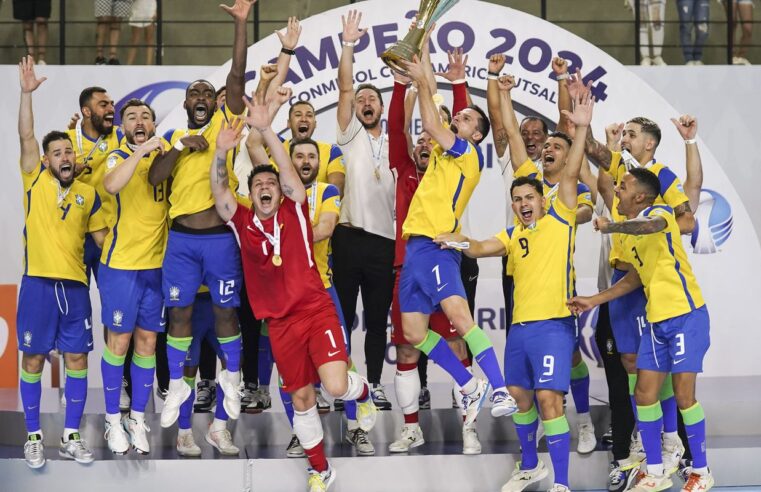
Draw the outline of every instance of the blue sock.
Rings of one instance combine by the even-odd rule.
[[[678,433],[677,420],[677,406],[673,390],[673,384],[671,374],[667,374],[660,391],[659,398],[663,415],[663,431],[667,433]]]
[[[663,416],[660,403],[656,402],[654,405],[638,406],[638,418],[639,430],[642,437],[642,442],[646,455],[648,467],[653,466],[662,465],[661,444],[661,432],[663,425]]]
[[[477,326],[473,326],[463,337],[473,355],[475,360],[483,371],[494,390],[505,390],[505,383],[502,371],[499,365],[492,343],[482,329]]]
[[[628,379],[630,400],[633,411],[635,422],[638,418],[637,403],[634,395],[636,384],[637,378],[637,374],[628,374]]]
[[[680,410],[684,421],[686,433],[688,437],[688,442],[692,457],[694,468],[703,468],[707,467],[706,447],[706,434],[705,417],[703,409],[698,401],[693,406],[685,410]]]
[[[348,400],[344,402],[344,412],[348,420],[357,420],[357,402],[354,400]]]
[[[131,408],[138,412],[144,412],[151,394],[153,385],[156,361],[155,354],[150,356],[142,356],[134,351],[131,366],[132,392]]]
[[[65,396],[66,400],[65,421],[65,428],[70,429],[79,429],[80,423],[83,413],[87,395],[87,369],[77,370],[66,369]],[[118,384],[121,385],[121,377]]]
[[[195,397],[194,378],[185,378],[186,383],[191,387],[191,393],[188,399],[181,404],[178,422],[179,429],[189,429],[193,426],[191,421]]]
[[[20,379],[20,391],[24,412],[27,432],[37,432],[41,431],[40,418],[41,387],[41,372],[36,374],[28,373],[22,369]]]
[[[521,447],[521,461],[520,468],[523,470],[535,469],[538,464],[538,460],[536,436],[538,425],[538,414],[535,406],[532,406],[530,410],[524,413],[518,412],[513,415],[513,419],[520,443]]]
[[[284,406],[285,412],[289,421],[291,428],[293,429],[294,408],[292,402],[291,395],[283,390],[282,388],[279,388],[280,395]]]
[[[264,333],[264,326],[259,339],[258,352],[258,379],[259,385],[265,387],[270,385],[273,368],[273,362],[269,335]]]
[[[221,385],[216,385],[216,399],[215,418],[221,420],[227,421],[229,417],[224,408],[223,402],[224,400],[224,392],[221,387]]]
[[[167,339],[167,355],[170,378],[174,380],[183,378],[183,369],[186,357],[190,346],[192,342],[192,337],[174,337],[168,334]]]
[[[587,364],[582,360],[577,366],[572,368],[571,373],[571,380],[570,387],[577,413],[589,413],[589,395],[590,379]]]
[[[467,370],[442,337],[429,329],[425,338],[421,343],[414,347],[424,353],[432,360],[450,374],[459,386],[463,387],[473,379],[473,375]]]
[[[233,373],[240,371],[240,363],[242,347],[241,339],[241,335],[239,334],[231,337],[218,338],[219,343],[225,359],[226,365],[226,370]]]
[[[569,426],[566,418],[563,414],[563,416],[543,422],[546,434],[546,440],[552,463],[554,472],[554,483],[569,486],[568,476],[570,445],[570,437]]]
[[[114,354],[105,346],[101,363],[101,370],[105,401],[106,413],[114,415],[120,412],[119,404],[125,358],[125,355],[119,356]]]

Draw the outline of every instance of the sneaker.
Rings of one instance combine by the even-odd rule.
[[[30,434],[24,445],[24,457],[28,466],[33,469],[41,468],[45,464],[44,447],[41,434]]]
[[[694,63],[692,63],[696,66],[702,66],[705,64],[701,61],[703,60],[694,60]]]
[[[617,461],[618,465],[621,470],[626,471],[634,469],[638,469],[645,460],[639,460],[634,454],[634,456],[630,454],[630,456],[624,459]]]
[[[534,469],[528,470],[520,470],[520,462],[516,463],[516,467],[507,483],[501,488],[501,492],[520,492],[522,491],[531,484],[538,482],[548,476],[549,472],[542,460],[539,460],[537,465]]]
[[[150,450],[150,446],[147,433],[150,432],[150,428],[143,419],[137,420],[128,415],[126,415],[122,422],[124,429],[127,433],[130,443],[135,451],[140,454],[145,455],[149,454]]]
[[[481,444],[476,430],[475,423],[467,426],[463,426],[462,434],[463,440],[463,455],[476,455],[481,454],[482,450]]]
[[[593,424],[585,422],[578,425],[578,435],[577,452],[581,454],[589,454],[595,450],[597,443],[595,435],[595,430]]]
[[[560,484],[553,484],[553,486],[546,492],[571,492],[570,488],[564,485]]]
[[[365,402],[361,402],[357,401],[357,418],[360,428],[368,432],[374,427],[376,421],[378,410],[372,398],[368,398]]]
[[[646,455],[638,433],[632,437],[630,445],[630,453],[629,460],[643,462],[646,460]]]
[[[210,425],[209,429],[205,435],[205,439],[208,443],[219,451],[221,455],[238,456],[240,452],[240,449],[234,445],[229,430],[225,428],[221,430],[213,431]]]
[[[608,479],[608,486],[607,490],[610,492],[622,492],[628,490],[637,478],[638,471],[637,467],[624,470],[620,461],[612,461],[610,464],[610,471]]]
[[[688,482],[689,478],[693,471],[693,466],[692,460],[682,459],[679,464],[677,475],[681,478],[683,482]]]
[[[613,442],[613,435],[612,425],[610,425],[602,436],[600,440],[602,445],[608,446],[612,446]]]
[[[670,476],[678,471],[680,462],[685,451],[685,448],[681,441],[678,437],[677,439],[664,439],[662,445],[662,461],[665,474]]]
[[[106,58],[102,56],[97,56],[94,63],[96,65],[105,65],[107,62]]]
[[[261,387],[260,387],[254,392],[252,400],[249,405],[245,408],[246,413],[260,413],[265,410],[271,408],[271,397],[268,391]]]
[[[298,438],[294,433],[286,450],[286,456],[289,458],[302,458],[306,456],[303,447],[302,447]]]
[[[114,57],[110,57],[107,63],[109,65],[120,65],[118,58]]]
[[[319,472],[311,468],[308,469],[309,476],[308,481],[309,492],[326,492],[334,481],[337,474],[329,464],[328,469],[322,472]]]
[[[426,442],[419,424],[406,424],[402,426],[400,438],[396,440],[389,445],[389,452],[394,453],[406,453],[411,449],[420,446]]]
[[[69,440],[65,442],[61,439],[59,450],[59,456],[66,459],[74,459],[77,463],[86,464],[92,463],[94,459],[92,452],[87,446],[85,441],[81,439],[79,432],[76,432],[69,435]]]
[[[191,387],[182,379],[172,379],[169,383],[164,405],[161,414],[160,424],[162,428],[167,428],[173,425],[176,421],[179,415],[180,406],[188,399],[191,393]]]
[[[126,379],[122,378],[119,401],[119,407],[120,411],[125,412],[130,410],[131,404],[131,400],[129,395],[127,392],[127,383]]]
[[[112,424],[107,417],[105,424],[105,432],[104,437],[106,440],[109,448],[113,454],[122,455],[126,454],[129,449],[129,438],[122,425],[121,420],[117,425],[116,423]]]
[[[704,475],[700,475],[696,473],[691,473],[689,476],[687,481],[682,489],[682,492],[704,492],[710,490],[714,485],[714,479],[710,473]]]
[[[196,399],[194,405],[194,411],[198,413],[207,413],[211,411],[216,401],[216,387],[213,380],[201,380],[197,383],[196,390]]]
[[[331,411],[331,405],[325,397],[323,393],[321,386],[320,388],[315,388],[316,392],[316,402],[318,413],[322,414],[327,413]]]
[[[646,57],[642,57],[640,64],[642,66],[649,66],[653,65],[653,60],[648,56],[644,56]]]
[[[472,424],[475,420],[480,410],[487,395],[489,387],[489,383],[481,379],[476,379],[476,388],[472,393],[462,396],[462,406],[466,413],[464,425]]]
[[[384,389],[382,385],[373,384],[371,388],[371,398],[375,404],[378,410],[391,410],[392,406],[386,397]]]
[[[344,400],[340,399],[335,399],[333,403],[333,407],[335,411],[340,412],[344,411]]]
[[[637,478],[636,485],[630,490],[633,492],[655,492],[667,490],[673,485],[668,475],[657,476],[640,472]]]
[[[241,410],[244,410],[252,403],[255,393],[258,389],[258,385],[250,382],[245,382],[240,392],[240,396]]]
[[[165,401],[168,393],[168,389],[163,389],[157,386],[156,389],[156,396],[163,401]]]
[[[419,410],[429,410],[431,407],[431,397],[429,389],[426,387],[422,387],[419,396]]]
[[[240,372],[233,373],[226,370],[221,370],[217,377],[217,385],[219,385],[224,393],[223,406],[230,419],[236,420],[239,417],[241,408],[239,387],[240,383]]]
[[[751,65],[751,64],[747,58],[735,56],[732,59],[732,64],[735,65]]]
[[[192,432],[178,434],[176,444],[176,449],[179,455],[185,457],[200,457],[202,453],[201,448],[195,443]]]
[[[459,392],[458,393],[454,387],[452,390],[452,408],[457,409],[461,408],[460,407],[460,403],[458,401],[458,394],[461,399],[462,395]]]
[[[492,403],[491,414],[494,417],[510,416],[511,415],[518,411],[518,406],[514,398],[506,391],[494,391],[491,398]]]
[[[663,56],[657,56],[652,59],[652,65],[659,66],[666,66],[667,64],[665,61],[662,57]]]
[[[354,446],[360,456],[371,456],[375,454],[375,450],[373,445],[370,441],[367,432],[359,428],[352,430],[348,430],[345,436],[345,441]]]

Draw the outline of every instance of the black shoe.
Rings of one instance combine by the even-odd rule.
[[[107,61],[105,57],[99,56],[95,58],[95,65],[103,65],[107,64]]]
[[[431,408],[431,399],[430,392],[427,387],[422,387],[419,396],[419,409],[423,410],[427,410]]]
[[[194,411],[198,413],[206,413],[211,411],[216,401],[216,387],[213,383],[213,381],[207,380],[201,380],[197,383],[196,398],[194,405]]]
[[[612,426],[609,426],[605,433],[602,435],[601,439],[601,443],[605,446],[612,446],[613,442],[612,430]]]
[[[168,391],[168,389],[163,389],[157,385],[156,390],[156,396],[162,400],[163,401],[165,401]]]
[[[610,463],[610,472],[608,482],[608,492],[622,492],[628,490],[632,486],[636,479],[639,469],[637,466],[628,470],[621,470],[618,462],[614,461]]]
[[[384,391],[383,386],[379,384],[377,385],[373,384],[371,387],[371,397],[376,406],[378,410],[391,410],[392,406],[390,400],[389,402],[387,398]]]
[[[107,64],[110,65],[120,65],[119,59],[115,57],[111,57],[108,61]]]
[[[334,410],[340,412],[344,410],[344,400],[339,399],[335,399],[334,402]]]

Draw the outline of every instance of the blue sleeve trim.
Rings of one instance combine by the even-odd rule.
[[[548,211],[549,216],[550,215],[566,226],[570,226],[568,222],[564,219],[556,212],[554,204],[553,204]]]
[[[330,149],[329,162],[331,162],[336,159],[343,156],[343,154],[341,150],[337,145],[333,144]]]
[[[581,195],[581,194],[590,192],[590,190],[588,186],[583,183],[578,183],[577,186],[577,195]]]
[[[95,191],[94,197],[94,201],[93,206],[90,212],[90,216],[94,215],[101,207],[102,205],[101,199],[98,193],[96,192]]]
[[[322,198],[323,202],[330,198],[337,196],[339,196],[339,192],[336,186],[332,185],[333,184],[328,184],[323,191]]]
[[[447,154],[456,158],[460,157],[468,152],[469,143],[465,140],[461,138],[456,136],[455,141],[451,148],[446,151],[446,155]]]
[[[171,144],[172,142],[172,138],[176,130],[174,129],[170,129],[164,133],[163,138],[168,142]]]
[[[677,181],[677,177],[668,167],[663,167],[658,174],[658,178],[661,186],[660,191],[661,196],[665,196],[666,193],[675,181]]]
[[[506,231],[509,238],[512,238],[513,233],[515,228],[515,226],[511,226],[507,228]]]
[[[129,157],[129,154],[120,149],[116,149],[110,153],[115,154],[125,159]]]
[[[483,170],[485,164],[485,160],[480,148],[481,147],[475,146],[476,153],[478,158],[479,167],[479,171]]]
[[[645,216],[649,216],[651,212],[657,209],[661,209],[673,214],[673,209],[670,207],[666,205],[653,205],[645,210],[644,213]]]

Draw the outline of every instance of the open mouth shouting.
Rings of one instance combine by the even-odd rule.
[[[206,104],[202,103],[198,103],[193,109],[193,115],[195,120],[199,123],[204,122],[207,120],[209,113],[209,109]]]
[[[63,162],[60,166],[58,171],[59,177],[59,181],[63,184],[67,184],[74,180],[74,164],[67,162]]]
[[[304,138],[308,138],[309,136],[309,125],[307,124],[300,124],[297,128],[297,136],[302,139]]]
[[[108,113],[103,117],[104,125],[109,126],[113,126],[114,118],[114,113]]]
[[[272,203],[272,195],[268,192],[265,191],[260,194],[260,200],[263,206],[266,207],[270,206]]]
[[[299,171],[302,177],[306,178],[310,177],[313,171],[313,167],[309,164],[305,164],[300,167]]]
[[[520,215],[522,220],[524,224],[529,224],[534,221],[533,220],[533,209],[530,207],[521,207],[520,211]]]
[[[133,137],[134,143],[139,144],[145,142],[147,139],[147,131],[142,127],[137,127],[134,132]]]

